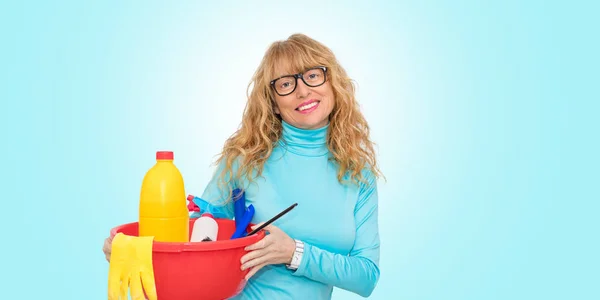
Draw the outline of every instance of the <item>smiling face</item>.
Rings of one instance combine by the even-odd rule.
[[[296,80],[292,77],[286,77],[294,74],[283,72],[278,72],[279,76],[272,87],[278,91],[273,91],[275,102],[274,111],[286,122],[295,127],[305,129],[315,129],[320,128],[328,124],[330,115],[334,106],[334,95],[330,80],[328,80],[326,70],[319,68],[304,69],[302,76]]]

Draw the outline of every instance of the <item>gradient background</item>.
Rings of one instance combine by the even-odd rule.
[[[2,153],[2,216],[3,299],[106,299],[108,265],[100,248],[111,227],[136,220],[140,185],[144,174],[154,163],[155,150],[173,149],[189,193],[201,193],[212,172],[210,165],[226,138],[239,126],[248,81],[270,43],[301,31],[330,46],[358,84],[358,96],[370,124],[387,182],[380,181],[381,279],[371,299],[599,299],[599,133],[599,71],[598,7],[589,2],[504,1],[485,4],[479,1],[416,1],[412,3],[338,2],[225,1],[221,4],[185,2],[113,1],[57,3],[21,1],[0,6],[1,59],[0,78]],[[334,299],[360,299],[356,295],[335,289]]]

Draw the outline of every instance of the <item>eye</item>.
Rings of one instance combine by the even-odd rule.
[[[277,85],[278,89],[288,89],[293,87],[294,85],[294,80],[293,78],[285,77],[286,78],[282,78],[277,81]]]

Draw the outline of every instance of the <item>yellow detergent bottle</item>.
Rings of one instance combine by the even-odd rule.
[[[156,163],[146,174],[143,180],[141,191],[139,206],[139,236],[153,236],[155,241],[164,242],[189,242],[189,213],[187,208],[186,197],[183,178],[180,172],[173,163],[174,155],[172,151],[158,151],[156,154]]]

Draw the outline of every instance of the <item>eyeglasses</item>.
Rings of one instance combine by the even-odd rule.
[[[296,74],[283,76],[278,78],[271,81],[270,84],[279,96],[285,96],[290,94],[294,92],[297,86],[297,79],[301,78],[304,83],[308,86],[313,87],[317,87],[325,83],[326,77],[327,67],[321,66],[317,66],[319,67],[311,68],[304,72]]]

